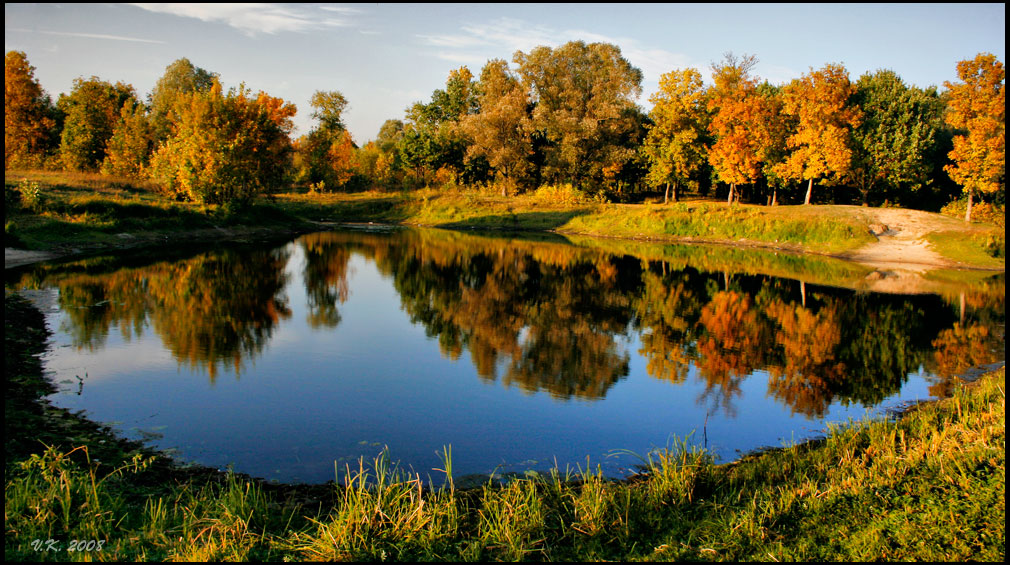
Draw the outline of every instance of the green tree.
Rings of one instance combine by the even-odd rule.
[[[298,140],[296,147],[297,180],[324,187],[325,190],[335,190],[344,186],[351,177],[351,154],[355,148],[343,121],[343,114],[349,103],[340,91],[316,91],[310,100],[310,104],[313,109],[311,116],[318,121],[316,126],[307,134]]]
[[[944,168],[953,180],[962,186],[968,198],[965,221],[970,222],[974,194],[991,194],[1005,189],[1005,67],[993,54],[982,53],[973,59],[959,62],[957,68],[960,83],[944,82],[949,91],[949,110],[945,116],[946,122],[951,126],[965,133],[954,137],[954,147],[949,156],[955,163]]]
[[[677,188],[695,179],[707,161],[707,130],[709,118],[706,97],[706,89],[702,82],[701,74],[695,69],[690,68],[682,71],[672,71],[661,76],[659,90],[650,99],[654,106],[650,116],[652,124],[643,146],[649,165],[647,180],[651,186],[666,186],[664,202],[670,199],[671,183],[673,188],[673,201],[677,200]]]
[[[95,77],[86,80],[81,78],[74,79],[74,87],[69,95],[61,95],[57,105],[65,115],[60,146],[60,155],[65,168],[72,170],[97,170],[106,157],[108,143],[120,118],[124,104],[129,104],[131,108],[137,103],[135,92],[132,86],[119,82],[114,85]]]
[[[534,48],[529,54],[517,52],[513,59],[533,102],[532,124],[546,139],[544,172],[552,182],[571,182],[578,186],[604,184],[604,168],[623,165],[633,157],[640,140],[636,139],[639,125],[637,118],[635,100],[641,93],[642,72],[627,62],[616,45],[576,41],[554,48],[543,46]]]
[[[5,169],[13,165],[38,165],[47,152],[54,147],[56,121],[53,115],[55,111],[50,98],[43,90],[34,76],[35,67],[29,64],[25,53],[18,51],[7,51],[5,58]]]
[[[810,72],[793,81],[783,89],[785,113],[796,117],[798,124],[796,132],[790,136],[787,143],[792,150],[785,162],[775,169],[786,179],[809,181],[804,203],[809,205],[814,181],[819,179],[826,184],[836,184],[842,181],[849,172],[852,162],[852,129],[859,125],[861,118],[859,110],[851,102],[854,90],[849,80],[847,71],[841,64],[827,64],[823,69]]]
[[[207,204],[243,203],[261,193],[269,192],[285,183],[290,165],[290,132],[293,128],[292,118],[296,110],[293,105],[261,93],[254,99],[243,85],[224,96],[220,84],[216,82],[209,92],[195,91],[179,96],[175,110],[179,118],[171,136],[159,148],[152,160],[153,176],[165,184],[167,188],[186,198]]]
[[[944,104],[934,89],[924,90],[906,85],[897,74],[889,70],[880,70],[874,73],[861,76],[855,87],[855,102],[863,116],[860,125],[853,130],[853,156],[850,178],[861,191],[863,206],[868,205],[870,193],[882,186],[897,188],[904,187],[915,190],[927,184],[933,165],[931,161],[938,139]]]
[[[468,144],[461,124],[466,117],[478,111],[477,87],[472,74],[466,66],[450,71],[444,90],[436,88],[429,103],[417,102],[407,110],[409,132],[404,136],[401,157],[419,176],[423,183],[427,183],[427,172],[442,171],[443,175],[458,178],[466,177],[469,169],[466,158]]]

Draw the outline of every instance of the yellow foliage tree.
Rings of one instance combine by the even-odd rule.
[[[706,101],[706,90],[702,82],[701,74],[695,69],[690,68],[680,71],[672,71],[660,77],[660,90],[649,98],[654,106],[650,115],[653,123],[646,138],[643,149],[649,162],[648,182],[654,186],[666,185],[665,201],[669,200],[671,183],[673,187],[673,200],[677,201],[677,188],[699,172],[706,159],[706,131],[708,120]]]
[[[809,205],[814,181],[819,179],[828,184],[838,183],[849,171],[852,162],[851,129],[859,125],[861,118],[860,111],[848,102],[854,91],[845,68],[839,64],[827,64],[823,69],[810,72],[786,86],[784,90],[784,111],[798,119],[797,131],[787,139],[787,145],[792,151],[785,161],[774,169],[782,178],[809,181],[804,203]]]
[[[953,180],[962,186],[968,198],[965,221],[970,222],[973,197],[976,193],[994,193],[1005,187],[1005,67],[993,54],[983,53],[973,59],[959,62],[956,69],[961,83],[944,82],[950,93],[949,110],[945,117],[947,124],[966,133],[953,137],[954,148],[948,155],[955,163],[943,167]]]
[[[289,134],[294,125],[291,120],[296,110],[295,106],[262,93],[253,98],[244,86],[223,95],[220,83],[215,79],[209,92],[195,91],[179,96],[176,104],[177,122],[172,125],[172,134],[160,147],[152,158],[152,176],[164,183],[167,189],[192,200],[210,204],[242,203],[284,184],[290,167],[291,144]]]

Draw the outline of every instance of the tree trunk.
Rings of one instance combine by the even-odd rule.
[[[809,206],[810,202],[812,193],[813,179],[811,178],[808,183],[808,188],[806,194],[804,204]]]
[[[670,189],[670,184],[668,181],[666,184],[666,188],[664,196],[664,204],[668,203],[669,199]]]
[[[730,188],[729,190],[727,202],[728,204],[732,204],[734,200],[735,186],[735,184],[730,184]]]
[[[971,214],[973,202],[973,191],[969,190],[968,193],[968,197],[965,218],[965,223],[970,223]]]
[[[673,203],[678,201],[678,183],[676,181],[673,185],[672,196]]]
[[[803,307],[806,307],[806,294],[805,283],[804,281],[800,281],[801,298],[801,302]]]
[[[773,187],[772,197],[770,206],[775,206],[778,204],[777,201],[777,187]]]

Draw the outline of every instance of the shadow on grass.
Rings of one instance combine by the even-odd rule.
[[[320,221],[359,222],[375,221],[392,222],[400,222],[408,219],[410,215],[408,210],[404,206],[404,200],[398,196],[391,196],[356,200],[351,200],[325,204],[294,202],[286,203],[284,206],[296,213]]]
[[[543,231],[555,229],[564,225],[574,218],[590,213],[590,210],[570,210],[549,211],[541,212],[526,212],[477,216],[457,221],[438,223],[436,227],[448,229],[485,229],[519,231],[528,230],[539,230]]]

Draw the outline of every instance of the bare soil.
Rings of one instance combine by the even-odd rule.
[[[852,252],[841,255],[842,258],[871,266],[879,270],[895,269],[920,273],[936,268],[955,268],[960,265],[934,252],[925,238],[927,234],[938,231],[961,228],[964,224],[956,220],[921,211],[890,208],[855,208],[854,215],[864,220],[873,234],[877,237],[877,241]]]

